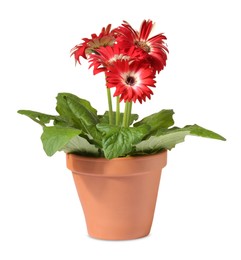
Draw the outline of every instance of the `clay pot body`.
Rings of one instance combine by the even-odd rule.
[[[67,168],[72,171],[74,180],[78,194],[84,213],[87,227],[89,235],[94,238],[109,240],[126,240],[140,238],[148,235],[152,225],[162,168],[167,164],[167,150],[158,154],[134,157],[118,158],[110,160],[103,158],[97,158],[87,157],[71,154],[67,154]]]

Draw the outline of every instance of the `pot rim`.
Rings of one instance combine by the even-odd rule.
[[[105,158],[83,156],[74,154],[66,154],[67,168],[75,174],[86,175],[94,177],[125,177],[137,175],[148,174],[153,168],[158,172],[162,170],[166,166],[167,162],[167,150],[164,150],[156,154],[147,155],[139,156],[132,156],[120,158],[115,158],[110,160]],[[123,169],[123,162],[128,166]],[[151,163],[146,163],[149,159]]]

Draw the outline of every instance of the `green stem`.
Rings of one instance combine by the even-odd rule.
[[[109,88],[107,88],[107,96],[108,100],[109,114],[109,124],[112,125],[113,123],[113,116],[112,101],[111,92]]]
[[[118,126],[120,122],[120,98],[121,97],[117,96],[116,101],[116,125]]]
[[[128,111],[128,127],[130,124],[131,116],[132,106],[132,102],[129,102]]]
[[[127,110],[128,104],[128,102],[126,102],[125,105],[125,107],[123,119],[123,127],[127,127],[127,112],[128,108]]]
[[[128,127],[130,124],[131,111],[132,107],[132,102],[126,102],[125,107],[123,122],[123,126],[126,127]]]

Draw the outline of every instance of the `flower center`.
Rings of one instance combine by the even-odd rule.
[[[146,52],[149,53],[150,52],[150,48],[145,41],[137,41],[136,40],[135,45],[142,49]]]
[[[135,83],[135,78],[132,76],[127,76],[126,81],[125,81],[127,85],[133,86]]]
[[[111,64],[116,61],[119,60],[128,60],[131,58],[129,56],[121,54],[115,54],[114,56],[110,58],[108,62]]]

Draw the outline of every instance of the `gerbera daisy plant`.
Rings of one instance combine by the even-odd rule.
[[[59,115],[50,115],[29,110],[19,110],[18,113],[25,115],[41,125],[44,129],[41,138],[46,155],[51,156],[58,151],[63,151],[67,153],[74,153],[87,156],[102,157],[109,159],[121,157],[142,155],[159,153],[163,150],[171,150],[176,144],[184,141],[186,135],[191,135],[222,140],[226,140],[221,135],[197,125],[188,125],[181,128],[174,126],[173,111],[164,109],[138,121],[138,115],[132,113],[132,106],[137,102],[142,104],[153,95],[153,89],[157,86],[156,77],[165,67],[169,51],[166,43],[167,37],[162,33],[151,36],[154,25],[152,20],[143,20],[139,30],[135,30],[128,22],[124,21],[119,27],[112,29],[110,24],[102,29],[99,35],[93,33],[90,38],[83,38],[81,43],[73,47],[70,51],[70,56],[74,58],[75,62],[81,65],[82,60],[87,60],[94,75],[102,73],[105,78],[106,85],[102,87],[107,93],[108,110],[103,115],[99,115],[96,109],[91,106],[90,102],[70,93],[58,93],[56,110]],[[120,103],[124,103],[123,112],[120,108]]]

